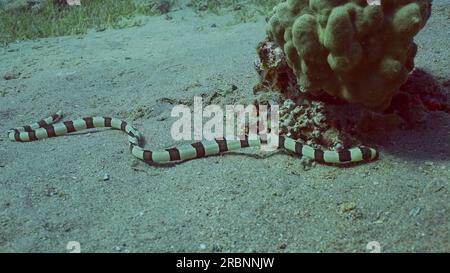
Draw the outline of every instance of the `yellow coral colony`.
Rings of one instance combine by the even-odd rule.
[[[431,0],[381,0],[381,5],[368,5],[367,0],[289,0],[276,6],[268,24],[268,38],[283,48],[289,65],[297,77],[301,91],[313,94],[318,94],[324,91],[353,103],[359,103],[369,110],[382,111],[388,107],[393,96],[407,79],[409,73],[414,67],[414,58],[418,49],[412,38],[423,28],[430,15],[431,9]]]

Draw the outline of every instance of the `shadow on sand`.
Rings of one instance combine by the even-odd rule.
[[[402,158],[408,161],[414,161],[419,162],[428,160],[433,161],[450,161],[450,95],[447,86],[442,86],[432,75],[421,69],[416,69],[412,74],[406,84],[401,87],[401,91],[420,97],[424,105],[428,110],[424,121],[408,129],[394,130],[391,132],[383,132],[385,135],[384,140],[379,143],[384,153],[388,153],[396,157]],[[448,79],[443,82],[449,82]]]

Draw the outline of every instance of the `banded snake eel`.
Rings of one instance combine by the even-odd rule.
[[[132,155],[141,160],[148,163],[165,163],[192,159],[221,154],[230,151],[248,147],[258,147],[266,142],[259,137],[251,139],[247,136],[237,140],[215,139],[215,141],[199,142],[181,147],[177,148],[173,148],[157,151],[145,150],[143,146],[143,137],[140,132],[121,119],[109,117],[87,117],[74,120],[57,123],[56,122],[62,118],[62,110],[34,124],[21,127],[13,128],[8,131],[8,137],[11,141],[24,142],[29,142],[63,135],[88,129],[109,127],[110,128],[120,130],[128,134],[128,139]],[[284,136],[278,136],[278,148],[284,149],[300,156],[304,155],[320,163],[329,164],[342,164],[368,162],[377,159],[379,155],[377,150],[367,147],[358,147],[336,151],[316,149],[298,142],[291,138]]]

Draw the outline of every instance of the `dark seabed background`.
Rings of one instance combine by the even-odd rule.
[[[379,161],[347,168],[319,165],[305,170],[297,158],[283,153],[268,154],[255,149],[191,161],[171,167],[157,168],[135,160],[129,153],[126,134],[111,130],[62,137],[30,143],[12,143],[5,134],[9,128],[34,122],[59,109],[63,110],[67,119],[96,115],[110,115],[128,120],[145,135],[148,148],[160,149],[180,144],[170,138],[172,101],[190,101],[197,95],[211,96],[234,85],[237,89],[218,99],[222,105],[246,101],[251,104],[253,97],[252,88],[259,81],[254,69],[257,44],[265,38],[266,19],[244,0],[240,9],[235,5],[219,8],[217,12],[197,11],[180,0],[167,14],[129,18],[137,26],[114,29],[92,29],[85,35],[75,35],[9,43],[0,48],[0,252],[65,252],[68,241],[79,241],[83,252],[366,252],[368,242],[379,241],[383,252],[450,252],[450,115],[444,112],[432,112],[424,124],[412,129],[386,132],[387,139],[380,145],[381,156]],[[434,1],[432,17],[416,38],[419,48],[415,65],[430,74],[448,91],[450,75],[450,0]]]

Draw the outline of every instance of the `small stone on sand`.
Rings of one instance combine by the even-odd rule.
[[[103,176],[103,181],[107,181],[111,178],[110,177],[106,172]]]

